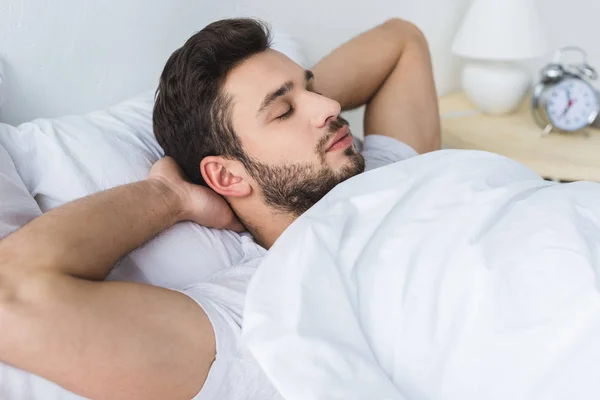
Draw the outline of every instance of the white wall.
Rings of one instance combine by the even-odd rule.
[[[263,0],[219,1],[181,0],[0,0],[0,55],[5,60],[6,98],[0,113],[0,120],[14,124],[34,118],[84,112],[106,106],[155,86],[165,61],[173,50],[181,45],[191,34],[217,18],[235,16],[257,16],[285,29],[288,33],[300,39],[311,62],[315,62],[334,47],[354,35],[392,16],[404,17],[420,24],[431,42],[439,90],[445,91],[454,85],[457,70],[448,50],[449,42],[468,0],[372,0],[361,2],[342,0]]]
[[[600,71],[600,43],[598,39],[600,36],[600,24],[597,23],[600,16],[600,1],[596,0],[537,0],[538,9],[543,20],[548,28],[549,34],[556,46],[575,45],[582,47],[588,52],[590,64]],[[539,62],[536,64],[540,65],[543,63]]]
[[[91,0],[0,0],[0,55],[4,58],[6,81],[6,96],[0,119],[14,124],[35,117],[84,112],[101,107],[155,85],[162,66],[171,51],[195,30],[200,29],[207,19],[205,2],[189,0],[167,1],[125,0],[95,1]]]
[[[444,93],[458,86],[458,60],[451,56],[449,49],[452,37],[470,0],[243,0],[237,1],[217,0],[0,0],[0,55],[5,61],[6,98],[0,112],[0,120],[14,124],[38,117],[84,112],[106,106],[155,86],[161,70],[170,53],[179,46],[193,33],[217,18],[235,16],[257,16],[283,28],[301,41],[311,62],[315,62],[333,48],[350,37],[392,16],[399,16],[413,21],[422,28],[430,42],[438,91]],[[591,64],[600,67],[600,47],[596,43],[600,28],[595,22],[600,10],[600,2],[593,0],[570,0],[567,7],[563,0],[538,0],[540,11],[556,44],[578,44],[589,50]]]

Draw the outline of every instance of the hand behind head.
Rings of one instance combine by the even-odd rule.
[[[152,179],[157,180],[165,184],[180,197],[182,206],[181,216],[181,220],[190,220],[208,228],[229,229],[238,232],[244,231],[245,229],[233,212],[228,203],[219,195],[209,188],[202,186],[190,183],[177,163],[170,157],[165,157],[154,164],[150,172],[148,179]]]

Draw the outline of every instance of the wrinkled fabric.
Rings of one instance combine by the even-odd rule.
[[[271,249],[251,281],[246,298],[243,340],[269,379],[285,400],[336,399],[515,399],[586,399],[600,397],[600,184],[588,182],[561,184],[545,181],[527,168],[506,158],[485,152],[449,150],[435,152],[364,173],[341,184],[290,226]]]

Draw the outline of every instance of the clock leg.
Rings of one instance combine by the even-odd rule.
[[[541,133],[541,136],[544,137],[548,135],[552,130],[553,129],[551,124],[548,124]]]

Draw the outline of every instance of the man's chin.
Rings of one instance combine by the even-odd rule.
[[[323,165],[317,170],[314,165],[295,164],[276,166],[270,166],[259,163],[252,164],[251,174],[260,186],[265,204],[275,211],[297,216],[302,214],[322,198],[338,184],[363,172],[365,168],[365,161],[362,155],[352,150],[349,155],[345,157],[341,166]]]
[[[365,171],[365,161],[363,156],[359,153],[350,148],[347,148],[344,153],[349,157],[348,158],[345,163],[345,165],[338,169],[337,174],[340,179],[339,181],[340,183]],[[347,150],[350,150],[348,155],[346,154]]]

